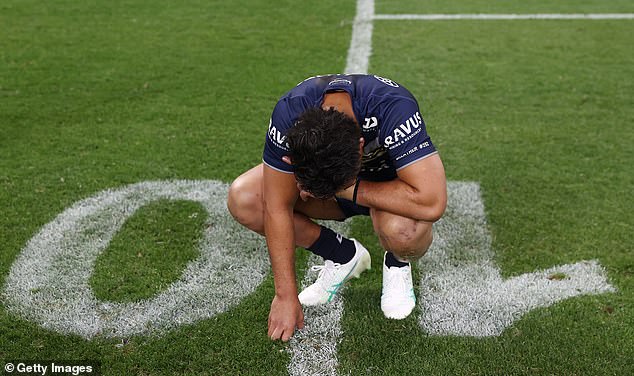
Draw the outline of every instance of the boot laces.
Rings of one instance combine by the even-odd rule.
[[[341,263],[336,263],[330,260],[326,260],[324,265],[315,265],[311,267],[311,271],[319,271],[317,280],[326,290],[332,285],[332,281],[336,273],[341,266]]]

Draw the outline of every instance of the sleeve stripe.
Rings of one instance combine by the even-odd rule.
[[[408,163],[402,166],[397,168],[396,171],[398,171],[416,162],[424,159],[433,155],[438,154],[438,151],[434,151],[433,153],[427,154]]]
[[[269,167],[277,171],[284,173],[290,174],[294,174],[294,172],[292,171],[286,171],[276,167],[268,163],[263,159],[263,163],[265,164]]]

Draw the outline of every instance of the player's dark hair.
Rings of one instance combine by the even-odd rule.
[[[361,157],[359,151],[359,141],[361,137],[361,132],[359,127],[353,119],[344,114],[333,109],[325,110],[318,108],[310,108],[300,115],[294,127],[289,130],[287,137],[296,178],[302,188],[317,198],[324,199],[333,197],[335,193],[344,188],[356,178],[361,166]]]

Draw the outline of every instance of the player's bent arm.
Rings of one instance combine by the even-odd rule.
[[[275,170],[265,164],[263,174],[264,229],[273,273],[276,295],[284,298],[289,297],[297,297],[297,291],[294,260],[295,242],[293,220],[293,209],[298,196],[297,184],[294,175]]]
[[[431,222],[437,221],[445,211],[447,199],[445,170],[438,153],[412,163],[398,171],[398,179],[386,182],[378,182],[360,181],[357,196],[357,204],[371,207],[413,219]]]

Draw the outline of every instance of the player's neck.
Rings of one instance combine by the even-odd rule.
[[[332,108],[337,111],[341,112],[355,120],[358,123],[353,111],[351,97],[347,92],[331,92],[324,95],[324,99],[322,103],[322,108],[326,110]]]

